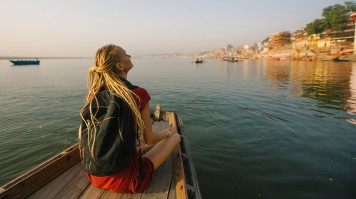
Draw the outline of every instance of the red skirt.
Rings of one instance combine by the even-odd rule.
[[[139,168],[138,161],[137,157],[134,157],[131,162],[127,169],[123,170],[118,173],[108,176],[103,176],[99,177],[87,173],[88,178],[93,185],[94,186],[99,188],[108,190],[112,192],[123,193],[139,193],[144,191],[149,185],[152,179],[152,175],[154,171],[154,166],[150,159],[146,157],[142,157],[142,165],[144,169],[145,176],[143,180],[139,180]]]

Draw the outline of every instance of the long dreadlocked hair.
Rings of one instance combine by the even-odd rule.
[[[119,47],[111,44],[101,47],[97,52],[95,58],[95,65],[90,68],[88,72],[88,79],[89,89],[85,104],[82,109],[80,114],[83,121],[85,122],[88,129],[88,146],[91,153],[94,158],[94,148],[96,135],[97,134],[95,126],[104,121],[98,121],[95,117],[97,113],[93,112],[92,106],[94,102],[98,105],[98,102],[95,96],[99,91],[104,84],[106,85],[110,93],[124,100],[130,108],[133,114],[135,123],[137,126],[139,131],[143,133],[144,125],[138,106],[133,96],[137,96],[129,89],[127,87],[124,81],[120,79],[119,72],[116,67],[116,64],[120,62],[120,54]],[[90,120],[85,120],[83,114],[85,107],[89,107]],[[78,134],[80,140],[82,136],[82,127],[80,127]],[[83,158],[84,154],[84,150],[81,150],[81,157]],[[121,132],[118,132],[118,136],[122,137]],[[94,128],[91,130],[89,129]]]

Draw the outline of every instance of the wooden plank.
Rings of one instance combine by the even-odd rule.
[[[42,188],[37,191],[29,197],[29,199],[48,198],[53,198],[69,181],[74,177],[76,173],[78,173],[82,166],[81,162],[78,162],[78,163],[64,173],[59,176],[46,185]]]
[[[93,185],[89,183],[89,184],[84,191],[80,196],[79,199],[97,199],[101,197],[104,191],[104,190],[93,186]]]
[[[177,198],[176,191],[176,184],[178,176],[178,160],[177,156],[178,152],[178,149],[176,149],[174,153],[173,153],[171,157],[172,157],[172,170],[173,168],[172,178],[171,182],[170,187],[168,198],[169,199],[175,199]]]
[[[63,188],[56,194],[54,198],[63,199],[61,198],[71,199],[78,198],[86,187],[88,186],[90,182],[89,181],[86,176],[84,169],[82,168]]]
[[[152,128],[153,132],[158,132],[163,130],[164,129],[169,127],[168,123],[163,121],[154,121],[154,124],[153,122]]]
[[[24,198],[30,195],[41,187],[49,182],[72,166],[76,163],[80,161],[78,145],[76,144],[68,149],[36,167],[27,172],[19,177],[8,183],[1,188],[6,189],[0,193],[0,199],[11,198]]]
[[[132,194],[122,194],[120,199],[140,199],[142,197],[143,193],[136,193]]]
[[[172,157],[173,155],[173,173],[171,185],[170,198],[177,198],[177,194],[178,195],[182,193],[178,193],[177,186],[178,179],[180,166],[179,161],[178,155],[179,153],[179,149],[177,149],[173,152]]]
[[[100,198],[103,199],[120,199],[122,194],[118,193],[114,193],[107,190],[105,190]]]
[[[176,183],[176,194],[178,199],[184,199],[188,198],[187,194],[186,183],[184,172],[183,161],[182,159],[180,150],[179,150],[177,155],[178,163],[178,171],[177,175],[178,175]]]
[[[149,198],[160,198],[164,199],[168,198],[168,193],[170,186],[170,182],[172,178],[173,171],[172,166],[172,160],[173,159],[169,158],[157,169],[155,174],[154,175],[151,183],[149,187],[147,188],[142,196],[142,199]]]
[[[176,155],[178,162],[178,175],[176,183],[176,198],[181,199],[187,199],[188,197],[186,187],[186,182],[184,173],[183,160],[182,160],[180,147],[179,145],[176,154]],[[171,126],[173,128],[177,129],[176,119],[175,118],[175,114],[172,112],[167,112],[166,115],[167,120],[168,118],[169,126]]]
[[[176,186],[174,178],[172,178],[172,179],[169,192],[168,195],[168,199],[176,199],[176,195],[175,186]]]

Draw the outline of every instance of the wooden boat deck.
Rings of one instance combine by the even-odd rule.
[[[169,123],[162,121],[154,122],[152,126],[154,131],[158,131],[169,126],[169,125],[177,128],[182,137],[182,142],[180,146],[176,151],[165,163],[161,165],[155,173],[152,181],[148,189],[144,193],[126,194],[113,193],[107,190],[99,189],[91,185],[85,174],[85,172],[80,161],[78,148],[77,144],[71,147],[60,154],[54,157],[0,188],[0,199],[21,198],[28,198],[32,199],[45,198],[64,198],[69,199],[73,198],[106,199],[130,199],[153,198],[171,199],[176,198],[201,198],[198,184],[194,168],[189,155],[186,140],[183,134],[183,125],[181,119],[173,113],[167,113],[167,118],[169,118]]]

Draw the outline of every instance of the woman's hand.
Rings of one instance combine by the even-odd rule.
[[[165,133],[166,133],[166,137],[170,137],[171,136],[175,133],[177,133],[177,131],[171,127],[164,129]]]

